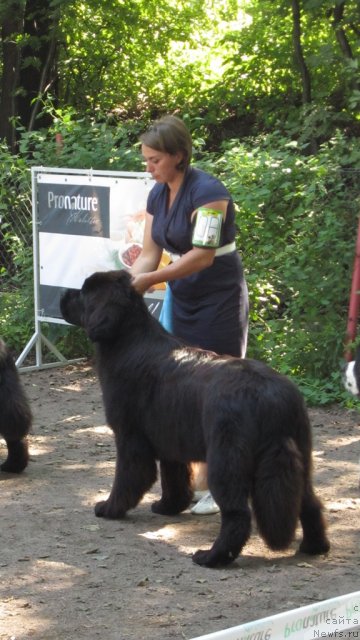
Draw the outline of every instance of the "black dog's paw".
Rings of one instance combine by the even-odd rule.
[[[151,508],[152,512],[157,514],[166,515],[174,515],[178,514],[182,511],[187,508],[188,504],[184,507],[178,505],[172,502],[165,500],[161,499],[151,504]]]
[[[101,517],[111,519],[120,519],[124,518],[126,514],[124,510],[115,509],[108,500],[104,501],[101,501],[96,504],[94,509],[96,517]]]
[[[0,468],[2,472],[20,474],[25,469],[27,465],[27,461],[24,461],[19,464],[20,463],[14,463],[9,461],[5,461],[0,467]]]
[[[14,473],[19,474],[24,471],[28,464],[29,460],[28,443],[26,437],[22,440],[16,441],[12,441],[7,443],[8,449],[8,456],[4,463],[0,467],[1,471],[9,473]]]
[[[299,547],[299,552],[309,555],[319,555],[328,553],[330,549],[330,543],[325,537],[323,540],[311,543],[307,542],[303,540]]]
[[[211,549],[206,551],[204,550],[198,550],[192,557],[193,562],[199,565],[211,568],[225,566],[233,562],[235,559],[234,555],[230,552],[224,553],[215,552]]]

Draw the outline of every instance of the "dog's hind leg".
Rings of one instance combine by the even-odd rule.
[[[6,461],[1,465],[1,469],[3,472],[16,473],[21,473],[26,467],[28,463],[29,458],[28,447],[28,443],[27,438],[16,440],[6,440],[8,451],[8,455]]]
[[[221,516],[221,526],[219,534],[212,547],[208,550],[198,550],[193,556],[193,561],[197,564],[209,567],[224,566],[234,561],[241,551],[249,538],[251,531],[251,511],[249,505],[249,501],[252,473],[252,458],[249,454],[246,442],[236,437],[231,440],[232,430],[227,431],[228,438],[222,437],[228,424],[219,422],[219,428],[214,428],[214,433],[220,437],[215,438],[207,452],[208,476],[209,490],[220,508]]]
[[[239,554],[249,538],[251,530],[251,513],[246,499],[244,498],[242,507],[235,511],[221,511],[221,526],[220,533],[210,550],[198,550],[192,557],[193,561],[197,564],[208,567],[224,566],[234,561]]]
[[[138,434],[134,434],[126,433],[125,437],[115,434],[115,438],[117,447],[117,455],[115,475],[111,492],[107,500],[98,502],[95,506],[95,512],[96,516],[114,519],[123,518],[128,510],[137,506],[144,494],[155,483],[157,476],[157,470],[155,458],[152,450],[145,438]]]
[[[160,500],[152,504],[152,512],[167,515],[173,515],[185,510],[189,506],[192,497],[191,478],[191,469],[190,465],[176,462],[160,461],[161,484],[162,490],[162,496]]]
[[[310,479],[305,489],[302,502],[300,514],[300,519],[303,530],[303,539],[299,547],[299,551],[306,554],[315,555],[327,553],[330,548],[330,544],[326,534],[326,527],[323,515],[323,510],[321,501],[315,496]]]

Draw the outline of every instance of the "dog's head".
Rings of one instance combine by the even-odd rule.
[[[91,340],[95,342],[110,341],[120,336],[120,325],[127,319],[131,319],[133,311],[137,308],[145,306],[141,295],[132,287],[130,274],[124,270],[117,271],[97,272],[87,278],[80,290],[69,289],[61,296],[60,309],[63,317],[68,323],[83,327]]]
[[[343,370],[343,383],[346,390],[355,396],[360,396],[360,349],[358,349],[356,353],[355,360],[348,362],[345,366]]]

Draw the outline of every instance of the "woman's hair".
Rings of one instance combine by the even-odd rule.
[[[177,169],[183,171],[189,166],[192,154],[192,141],[190,133],[181,119],[175,116],[167,115],[156,121],[140,137],[140,142],[152,149],[174,155],[179,152],[183,154],[183,160],[178,164]]]

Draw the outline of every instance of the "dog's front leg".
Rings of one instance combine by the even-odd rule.
[[[162,496],[160,500],[152,504],[152,512],[165,515],[174,515],[183,511],[189,506],[192,497],[191,478],[191,469],[190,465],[176,462],[160,461],[161,484],[162,490]]]
[[[128,510],[137,506],[144,494],[155,483],[157,476],[157,470],[155,458],[151,448],[146,439],[137,433],[132,434],[127,433],[125,437],[119,434],[115,434],[117,453],[115,475],[111,492],[107,500],[98,502],[95,506],[95,516],[116,519],[123,518]]]

